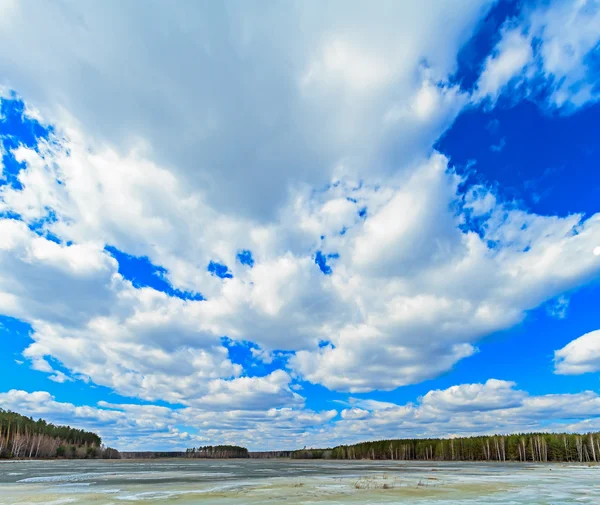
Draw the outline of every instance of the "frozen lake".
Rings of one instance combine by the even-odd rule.
[[[307,504],[329,503],[344,504],[378,503],[515,505],[520,504],[600,504],[600,468],[565,464],[542,465],[526,464],[334,461],[250,460],[177,460],[118,461],[0,461],[0,505],[41,504],[47,505],[78,504],[113,505],[140,502],[152,504],[262,504],[266,503]]]

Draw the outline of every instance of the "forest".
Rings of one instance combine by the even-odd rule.
[[[532,462],[596,462],[600,460],[600,433],[577,434],[532,433],[505,435],[482,436],[446,439],[402,439],[365,442],[352,445],[343,445],[328,449],[312,449],[295,451],[291,457],[301,459],[309,458],[322,459],[349,459],[449,461],[509,461]]]
[[[247,449],[243,447],[230,445],[218,445],[216,446],[206,446],[194,448],[188,448],[185,452],[177,451],[126,451],[120,453],[122,459],[151,459],[174,458],[195,458],[214,459],[237,458],[246,458],[251,457]]]
[[[0,409],[0,458],[98,458],[115,459],[119,457],[118,451],[103,446],[101,437],[94,433],[66,426],[56,425],[49,423],[42,419],[36,421],[32,418],[21,415],[17,413]]]
[[[216,446],[206,446],[195,448],[187,449],[185,455],[186,457],[193,458],[249,458],[249,453],[247,448],[233,445],[218,445]]]

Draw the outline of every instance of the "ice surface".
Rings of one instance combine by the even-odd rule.
[[[204,460],[87,461],[66,461],[10,462],[0,465],[0,505],[39,505],[44,504],[111,505],[133,503],[157,505],[176,503],[182,505],[200,504],[241,505],[283,503],[287,505],[328,503],[343,504],[374,504],[381,503],[434,505],[438,504],[453,505],[600,504],[600,466],[564,464],[438,463],[348,461],[246,460],[225,461]]]

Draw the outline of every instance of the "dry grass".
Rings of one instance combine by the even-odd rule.
[[[354,483],[355,489],[365,489],[369,490],[378,489],[393,489],[393,485],[389,483],[385,482],[381,482],[373,478],[362,478]],[[386,476],[384,479],[388,478]]]

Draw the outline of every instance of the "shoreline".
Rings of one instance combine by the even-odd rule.
[[[460,464],[472,466],[529,466],[533,467],[548,466],[571,466],[588,468],[600,466],[600,462],[556,461],[530,461],[524,462],[511,460],[507,461],[456,461],[434,460],[388,460],[356,459],[352,460],[342,459],[319,459],[283,457],[277,458],[197,458],[175,457],[165,457],[161,458],[128,458],[112,459],[90,458],[85,459],[71,458],[6,458],[0,459],[0,463],[23,462],[69,462],[74,461],[104,463],[138,463],[180,461],[218,461],[237,462],[250,460],[255,461],[278,461],[282,462],[331,464],[336,463],[344,463],[350,466],[354,464],[370,464],[395,465],[416,464],[420,466],[442,466]]]

